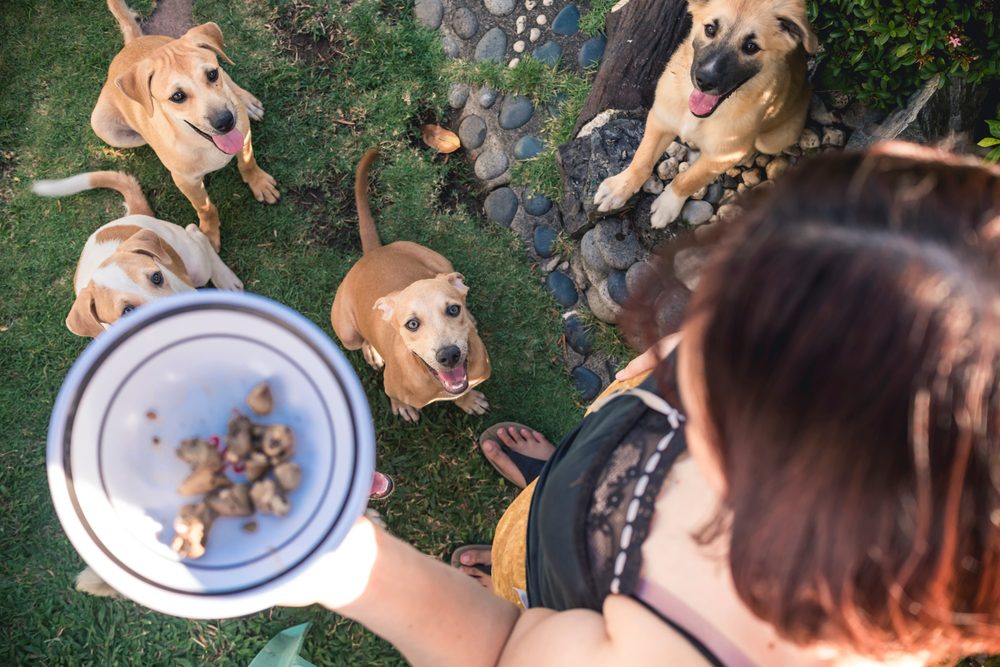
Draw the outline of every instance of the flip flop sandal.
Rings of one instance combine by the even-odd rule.
[[[451,556],[450,563],[453,568],[460,569],[463,567],[469,567],[478,570],[487,576],[491,576],[492,569],[491,565],[481,563],[472,565],[467,565],[461,562],[460,558],[462,554],[468,551],[479,550],[491,550],[492,545],[486,544],[471,544],[458,547]]]
[[[525,482],[524,487],[511,479],[488,457],[483,454],[489,464],[502,476],[516,486],[522,489],[538,477],[546,462],[547,461],[525,455],[510,448],[498,437],[498,429],[503,428],[521,429],[535,431],[522,424],[514,422],[501,422],[490,427],[479,436],[479,445],[481,453],[483,444],[487,440],[494,440],[507,455],[524,478]]]
[[[377,471],[373,475],[373,481],[369,496],[369,500],[383,500],[389,497],[394,492],[395,484],[391,476]]]

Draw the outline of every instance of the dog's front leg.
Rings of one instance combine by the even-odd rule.
[[[252,132],[249,126],[244,140],[243,148],[237,155],[238,166],[241,176],[250,188],[256,200],[270,204],[276,203],[280,196],[275,179],[259,167],[255,159],[251,139]]]
[[[254,95],[237,84],[226,74],[228,84],[244,106],[250,119],[256,121],[262,120],[264,116],[264,108],[261,101]]]
[[[655,228],[663,228],[677,219],[685,203],[690,196],[713,181],[721,174],[734,165],[743,157],[744,153],[728,155],[724,159],[714,158],[703,153],[687,170],[677,175],[670,184],[654,202],[651,208],[651,226]]]
[[[171,175],[177,187],[188,199],[198,214],[200,229],[208,238],[213,249],[217,252],[221,246],[220,227],[218,211],[210,200],[204,184],[203,176],[198,176],[195,180],[172,171]]]
[[[393,414],[408,422],[415,422],[419,421],[420,414],[420,410],[413,406],[409,405],[390,396],[391,407]]]
[[[594,197],[594,201],[600,212],[610,212],[622,208],[633,194],[639,190],[651,174],[657,160],[664,152],[677,133],[674,129],[666,126],[655,116],[655,105],[647,118],[642,140],[629,166],[619,174],[605,179],[599,187]]]
[[[485,396],[482,392],[475,390],[471,390],[454,401],[456,405],[468,414],[481,415],[485,414],[489,408],[489,404]]]
[[[217,253],[212,247],[209,240],[197,225],[191,224],[186,227],[186,231],[201,252],[203,266],[198,267],[196,286],[205,285],[200,279],[207,276],[216,288],[231,291],[243,291],[244,287],[242,282],[235,274],[221,259]],[[189,272],[194,281],[196,273]]]

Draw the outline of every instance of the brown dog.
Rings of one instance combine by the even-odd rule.
[[[367,362],[376,369],[384,368],[384,388],[391,401],[393,413],[408,421],[419,420],[419,409],[432,402],[451,399],[468,414],[484,414],[489,407],[485,395],[472,389],[489,378],[491,370],[488,356],[466,305],[467,288],[462,277],[442,255],[412,242],[398,241],[382,247],[370,210],[367,197],[368,168],[378,154],[373,148],[365,154],[357,168],[355,188],[363,256],[351,269],[337,290],[331,313],[333,329],[345,347],[352,350],[361,349]]]
[[[236,155],[240,173],[258,201],[275,203],[279,196],[274,179],[257,165],[251,142],[250,119],[258,120],[263,117],[263,107],[257,98],[237,85],[219,66],[217,57],[233,64],[223,51],[223,37],[215,22],[197,26],[178,39],[161,36],[143,36],[133,14],[122,0],[108,0],[108,7],[118,21],[124,36],[125,46],[111,62],[108,77],[91,117],[91,125],[97,136],[114,147],[129,148],[149,144],[171,175],[176,185],[196,209],[200,227],[217,251],[220,247],[219,212],[209,199],[203,180],[205,175],[222,168]]]
[[[818,44],[807,19],[804,0],[689,0],[693,23],[690,37],[677,49],[658,82],[654,103],[647,118],[643,139],[628,169],[602,182],[594,198],[600,212],[619,210],[650,176],[655,163],[675,137],[700,149],[700,157],[674,179],[652,205],[651,226],[661,228],[677,219],[687,198],[755,150],[775,155],[796,141],[802,132],[811,94],[806,78],[806,56],[816,52]]]

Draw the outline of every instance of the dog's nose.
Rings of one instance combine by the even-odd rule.
[[[697,67],[694,72],[694,77],[696,85],[701,92],[709,94],[718,94],[722,76],[721,58],[716,57],[707,57]]]
[[[444,367],[451,368],[457,365],[461,358],[461,351],[457,346],[451,345],[438,350],[436,356],[437,361]]]
[[[235,116],[228,110],[223,110],[223,111],[216,113],[211,120],[211,124],[214,129],[220,132],[226,133],[233,129],[235,125]]]

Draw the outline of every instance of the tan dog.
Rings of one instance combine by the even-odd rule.
[[[67,328],[79,336],[95,336],[123,315],[151,300],[203,286],[210,280],[217,288],[240,291],[244,288],[241,281],[221,260],[205,236],[195,224],[189,225],[186,230],[175,224],[155,218],[136,180],[119,172],[106,171],[85,173],[61,180],[35,182],[32,189],[35,193],[44,196],[63,196],[95,188],[113,188],[125,197],[127,215],[104,225],[89,237],[79,260],[74,280],[76,299],[66,320]]]
[[[472,388],[489,378],[491,369],[486,350],[476,330],[475,321],[466,306],[467,289],[463,278],[443,256],[418,244],[401,241],[382,246],[368,205],[367,192],[368,169],[378,153],[373,149],[365,154],[357,168],[355,188],[363,256],[352,268],[337,290],[331,313],[333,329],[345,347],[352,350],[361,349],[367,362],[376,369],[384,368],[384,388],[391,401],[393,413],[408,421],[418,421],[420,408],[434,401],[451,400],[469,414],[484,414],[489,407],[485,396]]]
[[[594,198],[600,212],[619,210],[650,176],[655,163],[675,137],[700,149],[700,157],[674,179],[652,205],[651,226],[661,228],[677,219],[687,198],[755,150],[770,154],[779,153],[797,140],[802,132],[810,98],[806,67],[807,54],[815,53],[819,46],[806,17],[805,0],[689,0],[693,23],[691,34],[671,58],[658,82],[654,103],[647,118],[644,136],[628,169],[602,182]]]
[[[221,169],[236,155],[240,173],[258,201],[273,203],[280,197],[274,179],[257,165],[251,142],[250,119],[258,120],[263,117],[263,107],[257,98],[237,85],[219,66],[217,56],[232,64],[223,51],[222,33],[216,23],[207,23],[191,29],[178,40],[163,36],[143,36],[133,14],[122,0],[108,0],[108,7],[119,22],[126,44],[111,62],[108,78],[91,116],[91,125],[97,136],[114,147],[129,148],[149,144],[171,175],[176,185],[196,209],[200,226],[216,250],[220,248],[219,213],[209,198],[203,180],[206,174]]]

